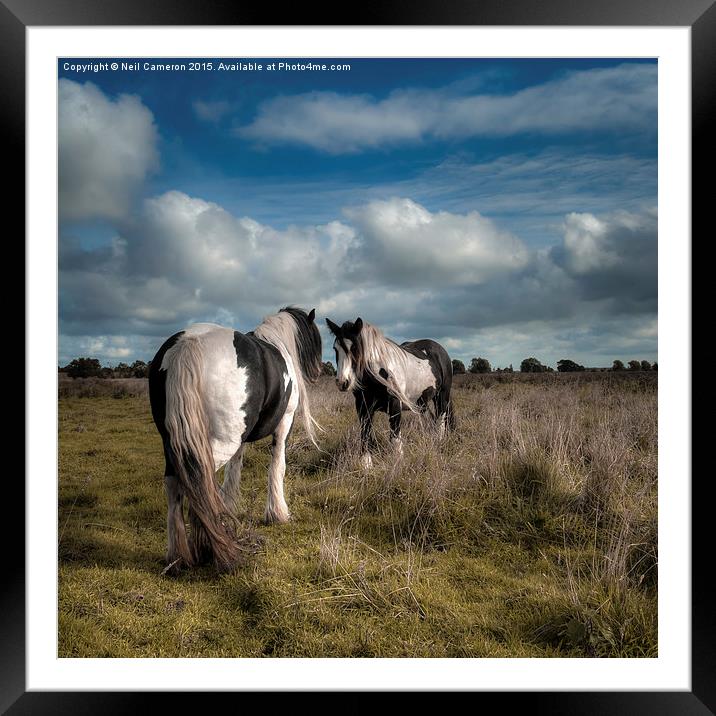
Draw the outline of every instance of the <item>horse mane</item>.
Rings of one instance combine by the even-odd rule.
[[[413,412],[418,412],[417,406],[405,394],[398,385],[393,374],[384,370],[383,366],[390,362],[401,367],[404,375],[408,375],[413,356],[391,339],[386,337],[378,328],[364,321],[356,340],[358,348],[356,359],[358,379],[366,372],[375,380],[385,386],[388,391],[402,402]]]
[[[265,317],[263,321],[253,332],[256,337],[278,348],[283,347],[290,357],[295,367],[296,381],[299,394],[299,409],[302,415],[306,431],[311,441],[317,446],[314,427],[323,430],[311,413],[306,381],[315,381],[321,373],[321,344],[320,335],[315,325],[309,323],[307,314],[300,309],[293,307],[285,307],[276,314]]]

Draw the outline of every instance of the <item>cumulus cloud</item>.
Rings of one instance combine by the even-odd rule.
[[[119,235],[108,245],[86,250],[76,241],[64,240],[60,258],[62,277],[61,306],[65,321],[125,319],[137,328],[171,324],[182,316],[196,316],[222,308],[237,315],[253,315],[286,303],[310,303],[341,311],[359,303],[356,292],[405,303],[405,290],[414,287],[418,297],[443,286],[475,286],[526,268],[530,254],[522,242],[476,212],[465,215],[433,213],[409,199],[398,198],[347,209],[348,223],[335,220],[322,225],[290,226],[281,231],[247,217],[236,217],[217,204],[173,190],[145,201],[143,210],[134,220],[125,222]]]
[[[156,276],[170,276],[173,282],[188,286],[204,301],[229,307],[240,301],[254,303],[310,299],[344,254],[353,236],[350,228],[336,221],[323,225],[302,227],[290,226],[283,230],[278,230],[247,217],[236,217],[218,205],[174,190],[146,201],[140,223],[125,228],[132,273]]]
[[[480,284],[497,276],[523,268],[528,262],[528,250],[521,241],[507,232],[501,230],[489,219],[474,211],[464,215],[442,212],[432,213],[418,203],[406,198],[393,198],[387,201],[373,201],[364,206],[346,209],[345,213],[358,233],[359,239],[354,245],[347,272],[365,280],[376,279],[389,283],[411,284],[436,286],[446,284]]]
[[[85,333],[89,324],[112,324],[115,330],[142,333],[173,330],[189,321],[234,316],[239,320],[253,321],[285,304],[317,302],[337,278],[337,268],[354,236],[352,228],[336,221],[324,225],[288,228],[280,231],[245,217],[236,217],[218,205],[174,190],[145,201],[143,209],[134,219],[123,222],[121,233],[107,246],[84,250],[77,240],[63,238],[60,259],[61,280],[60,303],[64,332]]]
[[[253,121],[236,129],[237,136],[264,144],[298,144],[333,154],[353,153],[369,149],[423,141],[432,138],[452,140],[478,136],[506,136],[528,132],[553,134],[580,131],[600,131],[655,126],[657,102],[657,68],[655,64],[628,63],[614,67],[571,72],[550,81],[509,94],[457,94],[455,86],[442,89],[400,89],[381,99],[366,94],[354,95],[317,91],[297,95],[275,97],[261,104]]]
[[[512,325],[516,350],[534,328],[549,324],[555,349],[570,342],[554,333],[556,324],[573,325],[575,320],[594,326],[615,316],[649,315],[649,320],[639,324],[638,345],[654,345],[656,285],[656,214],[619,213],[606,216],[567,214],[560,242],[550,248],[532,250],[492,221],[476,213],[432,212],[406,197],[375,201],[345,210],[345,220],[279,230],[247,217],[237,217],[219,205],[174,190],[145,201],[142,211],[106,245],[88,249],[70,238],[61,240],[60,269],[61,330],[64,336],[133,336],[131,346],[159,345],[165,337],[192,321],[210,320],[248,330],[282,305],[299,304],[340,322],[360,315],[399,340],[422,337],[445,337],[458,357],[476,349],[475,336],[505,336]],[[126,346],[104,343],[101,347],[106,361]],[[63,340],[64,345],[80,345],[76,339]],[[324,336],[328,358],[331,338]]]
[[[581,297],[588,300],[608,300],[627,312],[635,310],[656,310],[658,273],[658,238],[656,209],[640,213],[620,211],[599,218],[589,213],[570,213],[565,217],[563,243],[552,248],[551,259],[575,279]]]
[[[619,260],[617,253],[611,249],[608,239],[608,225],[591,214],[570,213],[565,219],[564,253],[566,266],[575,274],[584,274],[614,266]]]
[[[117,333],[155,334],[172,331],[191,320],[205,320],[229,316],[250,327],[279,306],[292,303],[319,308],[319,312],[343,316],[360,309],[368,312],[373,320],[409,321],[419,306],[429,300],[435,290],[450,283],[471,286],[522,268],[528,261],[528,250],[514,237],[503,232],[479,214],[458,215],[431,212],[406,198],[373,203],[347,210],[348,223],[336,220],[320,225],[290,226],[281,231],[247,217],[236,217],[217,204],[173,190],[145,201],[142,212],[121,226],[120,234],[107,245],[85,250],[77,240],[63,239],[60,257],[61,281],[60,304],[64,333],[84,335],[92,324],[105,334],[110,324]]]
[[[126,215],[148,173],[156,167],[158,162],[157,142],[158,134],[152,113],[137,96],[123,94],[114,99],[107,96],[95,85],[89,82],[83,84],[66,79],[60,79],[58,88],[59,210],[61,218],[75,220],[94,218],[118,219]]]

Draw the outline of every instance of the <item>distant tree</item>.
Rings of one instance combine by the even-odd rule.
[[[99,359],[82,357],[73,360],[63,369],[71,378],[83,377],[92,377],[99,376],[101,371],[101,367]]]
[[[321,374],[328,376],[336,376],[336,370],[331,361],[327,361],[322,363],[322,369]]]
[[[557,370],[560,372],[569,372],[586,371],[585,367],[569,359],[563,359],[558,361],[557,366]]]
[[[113,378],[127,378],[132,377],[131,369],[129,365],[123,362],[119,362],[113,369]]]
[[[133,378],[147,378],[149,366],[145,362],[140,360],[136,360],[129,369]]]
[[[651,369],[651,364],[647,361],[642,359],[641,364],[641,370],[644,371],[650,371]]]
[[[629,367],[629,371],[640,371],[641,369],[641,363],[636,360],[632,360],[628,363]]]
[[[654,362],[651,369],[653,371],[658,371],[658,366],[657,362]]]
[[[464,363],[458,359],[453,359],[452,364],[453,374],[457,375],[460,374],[465,374],[466,371]]]
[[[113,376],[113,369],[110,367],[102,367],[100,373],[100,377],[104,379],[112,378]]]
[[[533,357],[530,357],[525,359],[521,362],[520,371],[524,373],[534,373],[549,372],[551,369],[541,363],[540,361]]]
[[[509,373],[513,373],[514,371],[512,363],[511,365],[510,363],[509,367],[504,369],[504,372]]]
[[[624,363],[620,360],[614,360],[613,362],[612,371],[624,371],[625,369]]]
[[[488,360],[481,357],[471,359],[471,364],[469,370],[472,373],[487,373],[491,372],[491,366]]]

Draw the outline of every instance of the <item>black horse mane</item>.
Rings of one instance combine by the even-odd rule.
[[[279,310],[279,312],[287,312],[293,317],[298,329],[298,337],[297,344],[302,373],[310,380],[314,381],[320,376],[322,368],[322,347],[320,334],[314,320],[309,320],[309,314],[297,307],[287,306]]]

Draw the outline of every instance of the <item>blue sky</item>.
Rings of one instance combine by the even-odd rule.
[[[93,355],[106,364],[150,358],[166,336],[196,320],[211,320],[247,331],[284,304],[302,305],[338,322],[360,315],[397,340],[430,337],[443,341],[452,356],[466,360],[479,355],[502,367],[533,355],[550,364],[567,357],[587,365],[610,365],[615,358],[657,360],[657,273],[657,66],[654,60],[476,60],[322,59],[317,62],[351,64],[348,71],[269,71],[272,59],[240,60],[264,65],[261,71],[220,71],[218,58],[212,71],[72,71],[66,66],[91,64],[92,60],[59,60],[60,365],[79,355]],[[331,356],[329,335],[324,331],[325,357]],[[164,60],[187,65],[196,59]]]

